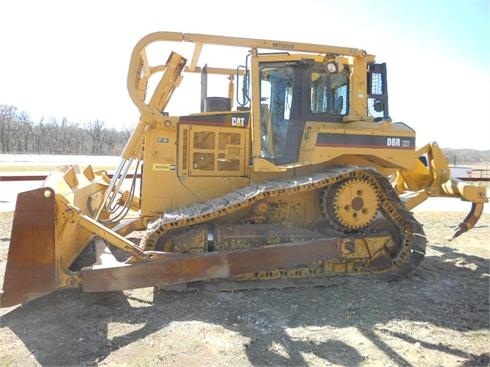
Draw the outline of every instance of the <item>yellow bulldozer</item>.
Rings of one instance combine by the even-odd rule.
[[[121,159],[113,175],[77,165],[61,167],[50,174],[40,188],[18,194],[1,299],[1,307],[14,306],[63,288],[80,288],[86,292],[113,291],[143,287],[186,289],[239,289],[298,286],[320,283],[330,276],[379,274],[392,278],[411,272],[423,260],[427,243],[422,226],[409,211],[430,197],[453,197],[472,203],[470,211],[455,232],[456,237],[475,226],[487,200],[486,188],[452,179],[446,158],[435,142],[416,149],[415,131],[403,122],[393,122],[389,115],[386,66],[362,49],[283,41],[157,31],[139,40],[131,55],[127,83],[129,96],[142,114],[121,155]],[[198,85],[194,111],[180,116],[171,116],[166,109],[175,90],[183,81],[183,74]],[[172,51],[152,66],[149,55],[159,48],[186,44],[186,57]],[[199,62],[205,49],[214,48],[220,62],[215,65]],[[241,52],[241,64],[221,65],[235,53]],[[220,96],[211,96],[211,82],[221,82]]]

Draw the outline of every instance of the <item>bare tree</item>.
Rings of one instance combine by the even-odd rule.
[[[60,132],[60,124],[55,117],[51,117],[48,122],[47,126],[48,140],[47,138],[48,146],[48,152],[51,154],[61,154],[62,149],[57,147],[61,146],[60,136],[59,138]]]
[[[92,145],[91,154],[97,155],[101,154],[103,144],[105,139],[106,139],[104,126],[104,122],[99,120],[95,120],[87,123],[87,134],[91,137],[92,141]]]
[[[12,135],[15,129],[15,120],[17,108],[13,106],[9,105],[0,105],[0,137],[1,153],[9,153],[11,150],[11,143]]]
[[[33,138],[33,123],[28,114],[24,111],[17,115],[18,127],[18,134],[19,132],[18,141],[18,152],[32,152],[33,148],[32,146]]]
[[[44,122],[44,118],[41,118],[41,119],[37,125],[33,128],[33,133],[35,145],[34,146],[33,152],[36,153],[41,153],[45,152],[44,150],[46,139],[47,141],[46,132],[47,130],[46,125]]]

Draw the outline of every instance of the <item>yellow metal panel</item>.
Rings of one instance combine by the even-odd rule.
[[[324,162],[366,165],[378,167],[405,168],[412,168],[416,162],[415,147],[415,135],[412,129],[401,123],[391,123],[387,122],[381,123],[361,121],[348,123],[330,123],[306,122],[300,153],[300,162],[312,164],[319,164]],[[326,138],[326,144],[322,143],[321,136]]]
[[[187,163],[188,171],[190,176],[244,176],[245,174],[247,149],[249,136],[249,130],[244,128],[233,128],[209,126],[197,126],[189,126],[188,130],[189,141],[188,146]]]
[[[167,211],[224,194],[235,188],[243,187],[249,180],[245,177],[248,166],[246,157],[250,155],[248,147],[249,133],[248,128],[206,126],[179,124],[177,118],[169,116],[168,121],[172,128],[167,128],[160,122],[145,132],[145,143],[141,206],[142,217],[151,217]],[[225,169],[219,170],[218,162],[214,160],[214,170],[201,170],[191,167],[193,153],[203,153],[222,154],[226,157],[232,159],[239,158],[239,166],[237,171],[230,171]],[[220,134],[238,134],[240,138],[240,145],[223,143],[220,139]],[[215,137],[210,141],[196,141],[191,135],[196,132],[212,133]],[[209,144],[214,148],[210,149],[196,148],[193,144]],[[179,129],[178,144],[177,141],[177,125]],[[192,179],[191,175],[196,175],[197,179]],[[176,144],[179,148],[177,153]]]
[[[184,195],[181,191],[176,172],[177,168],[177,153],[175,148],[177,143],[177,123],[178,119],[174,117],[168,117],[165,122],[153,125],[145,132],[144,141],[145,141],[144,160],[142,183],[141,208],[142,216],[146,217],[155,215],[162,212],[171,205],[172,200]]]

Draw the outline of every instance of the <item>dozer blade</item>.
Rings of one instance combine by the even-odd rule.
[[[55,194],[50,188],[40,188],[35,190],[20,193],[17,198],[4,281],[2,294],[0,300],[0,307],[10,307],[52,292],[57,289],[56,275],[55,242]]]

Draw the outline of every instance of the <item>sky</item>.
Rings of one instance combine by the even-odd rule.
[[[259,0],[229,1],[219,0],[193,1],[99,1],[10,0],[0,2],[0,104],[14,105],[21,111],[26,111],[35,122],[43,118],[66,118],[71,122],[86,123],[97,119],[103,121],[106,127],[130,129],[136,125],[139,115],[127,92],[126,79],[130,56],[134,45],[146,34],[156,31],[211,34],[335,45],[361,48],[376,56],[378,62],[387,62],[390,114],[393,121],[403,121],[417,131],[417,147],[434,140],[445,148],[467,148],[490,150],[490,113],[490,0],[333,0],[269,1]],[[199,111],[199,100],[186,103],[187,93],[177,91],[168,111],[173,115]]]

